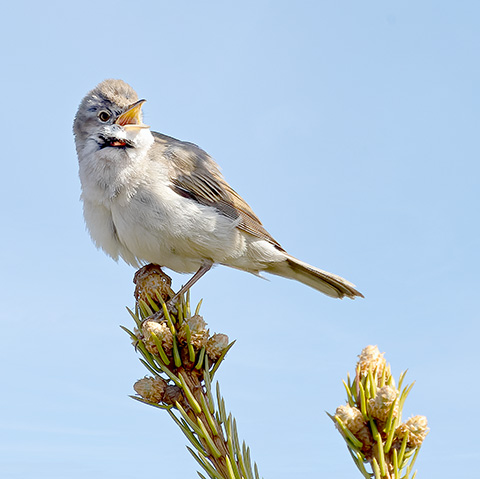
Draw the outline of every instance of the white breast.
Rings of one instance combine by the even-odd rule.
[[[201,205],[191,199],[180,196],[172,190],[162,161],[153,161],[148,155],[148,150],[144,150],[142,155],[138,149],[130,150],[107,148],[84,156],[80,162],[80,176],[83,190],[84,212],[87,227],[95,243],[114,259],[123,258],[126,262],[135,266],[145,263],[152,262],[179,272],[195,272],[204,259],[218,263],[225,263],[244,254],[247,242],[232,220],[220,214],[213,208]]]
[[[117,229],[119,239],[134,256],[144,262],[154,262],[179,272],[195,272],[204,259],[221,264],[231,257],[243,254],[245,247],[245,240],[231,220],[221,215],[213,208],[201,205],[190,199],[179,196],[164,182],[140,186],[133,198],[120,198],[112,204],[112,217]]]

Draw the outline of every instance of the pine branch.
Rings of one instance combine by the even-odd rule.
[[[137,272],[134,279],[136,304],[135,312],[129,311],[135,322],[134,332],[122,327],[130,336],[142,363],[151,375],[136,382],[134,388],[138,396],[130,396],[135,400],[167,411],[174,422],[182,431],[192,447],[186,447],[210,479],[260,479],[256,464],[251,464],[249,448],[239,440],[236,423],[232,415],[227,413],[218,382],[216,383],[215,394],[212,390],[212,379],[233,344],[225,334],[210,334],[205,322],[199,314],[200,303],[192,316],[188,292],[172,309],[166,306],[173,295],[170,278],[156,265],[148,265]],[[201,479],[206,477],[198,472]]]
[[[360,355],[353,381],[347,375],[347,382],[343,381],[347,395],[347,404],[338,407],[334,416],[328,414],[345,440],[348,449],[357,467],[366,479],[407,479],[415,477],[416,472],[411,476],[412,469],[423,441],[428,433],[427,420],[425,416],[415,416],[402,423],[402,411],[404,403],[414,384],[402,388],[406,372],[401,374],[397,389],[390,368],[383,355],[376,346],[366,346]],[[365,465],[370,465],[372,472],[368,472]]]

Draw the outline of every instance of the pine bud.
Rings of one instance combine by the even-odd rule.
[[[366,422],[360,410],[347,404],[345,405],[339,406],[336,410],[335,416],[339,418],[347,428],[354,434],[355,434],[364,426]]]
[[[167,386],[166,381],[159,377],[154,378],[152,377],[146,377],[139,380],[135,383],[133,387],[136,392],[143,398],[151,402],[158,403],[162,401],[165,390]]]
[[[397,397],[397,391],[393,388],[389,386],[385,386],[378,389],[375,398],[370,399],[368,403],[368,411],[371,416],[382,421],[386,421],[387,419],[393,403],[394,403]],[[398,412],[398,404],[396,408]],[[396,413],[394,410],[394,416]]]
[[[427,426],[427,418],[424,416],[418,415],[410,418],[404,423],[399,426],[396,431],[396,435],[400,438],[402,438],[408,433],[408,438],[407,443],[409,447],[415,448],[420,446],[428,433],[429,429]]]
[[[209,357],[214,361],[218,360],[223,352],[227,347],[229,343],[229,339],[227,335],[223,334],[215,334],[209,338],[206,347],[206,351]]]
[[[187,335],[186,332],[186,326],[187,324],[190,330],[191,340],[192,345],[197,349],[200,349],[207,344],[209,333],[209,331],[206,327],[207,325],[202,316],[198,315],[194,315],[186,320],[183,324],[178,334],[178,339],[182,342],[186,342]]]
[[[158,351],[154,340],[152,336],[153,332],[158,338],[161,341],[163,349],[167,352],[171,352],[173,345],[173,336],[169,327],[166,321],[158,322],[154,320],[148,320],[143,323],[142,328],[142,332],[144,337],[144,341],[146,348],[150,353],[158,355]]]
[[[364,376],[368,375],[370,369],[379,377],[382,375],[383,371],[386,367],[386,361],[384,357],[384,353],[380,353],[377,346],[369,345],[363,349],[359,356],[359,360],[357,365],[360,375]]]
[[[155,302],[160,303],[160,301],[157,297],[157,291],[159,292],[164,302],[172,298],[175,294],[171,287],[171,278],[164,273],[158,265],[152,264],[148,264],[136,272],[133,282],[136,284],[134,295],[137,302],[142,300],[149,304],[147,295]]]

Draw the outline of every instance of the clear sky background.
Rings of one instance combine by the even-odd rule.
[[[226,401],[265,478],[360,478],[341,439],[324,411],[332,412],[346,400],[341,380],[354,370],[357,355],[367,344],[378,344],[397,375],[408,367],[407,381],[416,381],[405,408],[405,415],[426,414],[431,430],[418,459],[419,478],[478,478],[479,451],[477,401],[479,394],[479,221],[480,3],[476,1],[242,1],[51,2],[15,1],[4,8],[0,34],[2,159],[0,276],[2,337],[0,355],[0,477],[7,479],[147,478],[196,478],[196,464],[185,449],[184,437],[166,414],[131,400],[132,384],[146,374],[120,325],[133,326],[124,306],[133,306],[133,268],[111,260],[93,246],[84,227],[72,130],[73,116],[82,97],[104,78],[123,78],[145,99],[144,120],[157,131],[199,144],[219,162],[228,181],[250,204],[273,236],[293,255],[354,281],[366,299],[336,301],[300,284],[272,276],[268,282],[221,266],[212,271],[191,291],[194,302],[204,298],[203,314],[212,331],[225,333],[237,341],[218,374]],[[176,288],[187,278],[173,274]]]

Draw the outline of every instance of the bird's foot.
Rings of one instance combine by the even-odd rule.
[[[150,306],[152,301],[157,304],[160,308],[157,312],[142,320],[141,324],[148,320],[159,321],[165,318],[164,305],[167,311],[175,314],[179,311],[177,306],[186,292],[207,272],[212,268],[213,261],[205,261],[197,271],[181,289],[176,294],[171,287],[171,278],[163,272],[160,266],[155,264],[149,264],[143,267],[136,272],[133,281],[136,285],[135,292],[135,298],[138,303],[143,301]]]

